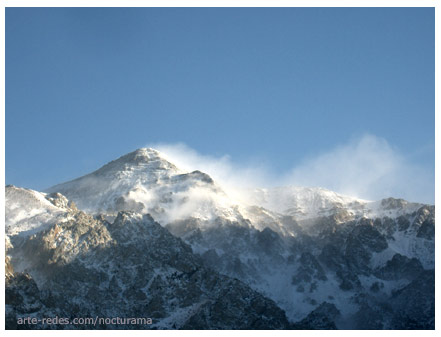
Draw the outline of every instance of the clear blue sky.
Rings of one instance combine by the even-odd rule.
[[[80,176],[123,154],[149,143],[184,143],[203,154],[219,155],[228,154],[236,161],[246,161],[251,158],[264,158],[277,170],[283,172],[305,158],[328,150],[360,134],[367,133],[386,139],[393,148],[434,173],[434,8],[363,8],[355,9],[325,8],[254,9],[244,8],[169,9],[43,8],[6,8],[6,183],[41,190],[54,184]]]

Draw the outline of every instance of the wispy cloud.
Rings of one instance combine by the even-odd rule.
[[[330,151],[306,160],[298,166],[294,167],[287,177],[287,182],[299,185],[314,186],[321,186],[348,195],[374,200],[390,196],[403,198],[413,201],[433,202],[434,194],[434,181],[433,174],[420,165],[408,161],[405,156],[392,147],[386,140],[372,135],[366,135],[354,140],[344,145],[336,147]]]
[[[264,187],[287,185],[318,187],[323,187],[344,194],[370,200],[376,200],[391,196],[414,201],[434,203],[434,173],[421,165],[408,160],[405,155],[393,148],[385,139],[372,135],[367,134],[313,157],[307,158],[281,175],[276,175],[271,168],[254,163],[252,165],[239,162],[227,155],[220,157],[203,155],[183,144],[148,144],[160,151],[172,162],[182,169],[190,171],[199,170],[209,174],[231,194],[238,194],[243,188]]]

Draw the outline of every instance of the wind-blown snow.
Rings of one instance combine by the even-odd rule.
[[[253,205],[257,205],[277,213],[294,216],[299,219],[311,218],[329,215],[336,210],[344,208],[357,215],[362,213],[369,201],[341,195],[323,188],[315,188],[288,186],[282,187],[266,189],[259,189],[249,190],[247,194],[248,198],[247,202]]]
[[[15,235],[19,233],[29,235],[45,228],[50,225],[54,224],[59,221],[63,221],[67,213],[67,209],[53,205],[50,201],[46,199],[46,194],[28,189],[20,188],[13,186],[7,186],[5,193],[5,209],[6,217],[5,221],[6,235]]]
[[[142,148],[109,163],[93,173],[50,188],[47,192],[60,192],[75,202],[80,209],[94,214],[101,213],[113,214],[120,210],[130,210],[143,213],[149,213],[163,225],[188,218],[197,218],[208,224],[218,217],[240,222],[247,217],[258,230],[269,226],[274,230],[288,236],[292,231],[277,224],[280,215],[288,215],[300,220],[332,215],[339,210],[346,210],[353,218],[368,217],[396,216],[412,212],[422,205],[404,202],[397,205],[390,205],[381,201],[373,202],[336,193],[327,189],[289,186],[284,187],[240,190],[237,194],[242,199],[232,198],[226,194],[223,189],[206,174],[199,171],[187,172],[177,167],[156,150],[148,148]]]
[[[320,261],[320,245],[314,248],[313,241],[329,238],[338,258],[354,257],[362,285],[366,289],[379,280],[373,273],[383,266],[397,254],[419,260],[425,269],[434,268],[434,244],[432,234],[433,207],[392,198],[370,201],[339,194],[323,188],[291,186],[240,190],[232,199],[221,186],[205,173],[198,171],[188,172],[177,167],[156,150],[143,148],[128,154],[83,177],[49,188],[47,192],[59,192],[75,202],[79,209],[94,214],[101,213],[111,218],[119,211],[135,211],[131,216],[137,221],[148,213],[163,226],[192,246],[193,252],[204,256],[224,273],[249,283],[251,287],[276,301],[292,321],[303,319],[321,302],[332,301],[344,317],[353,314],[358,306],[352,299],[358,292],[356,283],[343,290],[341,280],[347,278],[346,269],[319,272],[326,274],[326,278],[314,276],[314,269],[326,262]],[[45,193],[8,186],[6,190],[6,234],[12,236],[30,234],[70,218],[67,198],[55,200]],[[203,302],[198,302],[173,312],[170,317],[155,325],[160,328],[169,328],[183,324]],[[406,285],[409,280],[384,280],[383,292],[390,295],[391,291]],[[55,247],[72,245],[67,235],[65,241],[54,240],[51,244]],[[365,256],[369,259],[370,275],[366,275]],[[400,229],[401,215],[410,224]],[[304,280],[294,282],[293,276],[303,273]],[[420,231],[427,216],[427,229]],[[339,240],[345,239],[348,245],[344,247]],[[357,251],[357,245],[362,248],[364,255]],[[303,263],[299,258],[307,253]],[[132,230],[131,235],[136,238],[136,232]]]
[[[151,214],[159,221],[165,224],[190,217],[208,221],[220,216],[229,219],[236,219],[239,215],[235,209],[232,200],[212,180],[209,176],[199,171],[185,172],[169,162],[156,150],[143,148],[122,157],[104,166],[100,169],[90,174],[72,181],[52,187],[47,191],[52,192],[60,192],[75,202],[80,209],[92,213],[112,213],[122,210],[130,210]]]

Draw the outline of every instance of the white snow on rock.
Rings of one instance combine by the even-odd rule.
[[[120,210],[129,210],[144,213],[149,213],[161,223],[166,224],[174,221],[191,217],[207,221],[220,217],[233,220],[240,216],[232,201],[208,175],[199,171],[185,172],[166,160],[158,151],[148,148],[141,148],[105,165],[97,171],[74,180],[51,187],[46,192],[59,192],[75,202],[80,209],[93,214],[104,213],[114,213]]]
[[[366,217],[371,218],[388,216],[393,217],[414,212],[422,204],[409,203],[400,199],[386,199],[374,202],[344,195],[322,188],[301,187],[289,186],[273,188],[259,188],[239,192],[246,197],[238,201],[230,198],[218,184],[212,180],[210,176],[200,171],[187,172],[180,169],[170,162],[159,152],[150,148],[141,148],[107,164],[96,171],[74,180],[51,187],[46,192],[59,192],[75,202],[80,210],[94,214],[103,214],[112,215],[121,210],[129,210],[142,213],[149,213],[158,221],[164,225],[188,218],[195,218],[201,220],[200,224],[209,225],[218,217],[237,222],[248,218],[255,228],[262,230],[267,226],[284,235],[291,235],[291,229],[282,227],[279,220],[283,216],[291,216],[298,220],[322,217],[332,215],[342,209],[354,218]]]
[[[267,188],[259,188],[247,191],[248,199],[248,203],[260,206],[276,213],[293,216],[298,219],[312,218],[330,215],[338,209],[345,209],[357,215],[362,213],[369,201],[338,194],[335,192],[322,188],[301,187],[293,186],[283,186],[285,187]]]
[[[5,220],[6,234],[11,236],[19,234],[24,235],[30,235],[60,221],[65,221],[68,211],[67,207],[57,207],[47,199],[47,194],[28,189],[20,188],[13,186],[7,186],[5,192]]]
[[[358,294],[357,281],[367,292],[378,279],[374,272],[388,263],[396,254],[418,259],[425,270],[434,268],[434,241],[431,235],[434,208],[400,199],[388,198],[376,202],[343,195],[323,188],[290,186],[240,191],[241,199],[232,198],[208,175],[199,171],[187,172],[177,167],[154,149],[142,148],[123,156],[80,178],[51,187],[44,193],[12,186],[6,186],[6,247],[12,247],[9,237],[14,241],[16,235],[27,236],[53,225],[71,219],[71,207],[68,200],[74,201],[79,209],[91,214],[103,214],[111,223],[118,211],[135,211],[125,216],[133,219],[133,229],[126,223],[125,241],[134,243],[139,236],[136,226],[147,213],[173,234],[190,244],[194,251],[219,266],[219,272],[241,279],[254,289],[275,301],[287,314],[290,320],[299,321],[324,301],[334,303],[343,316],[348,317],[359,309],[353,298]],[[175,310],[165,319],[155,324],[156,328],[179,328],[203,305],[204,301],[197,301],[190,305]],[[326,278],[320,277],[320,266],[327,263],[319,245],[313,246],[314,239],[323,244],[328,237],[331,244],[331,253],[336,255],[335,265],[340,265],[350,257],[355,256],[351,264],[343,264],[357,276],[342,288],[342,282],[351,275],[346,269],[329,266],[322,271]],[[390,295],[393,290],[406,285],[410,281],[381,279],[382,289],[376,296]],[[53,240],[51,248],[71,247],[73,242],[66,233],[61,232],[65,241]],[[356,255],[358,251],[354,245],[366,245],[359,249],[368,256],[371,274],[365,275],[367,266],[363,254]],[[354,230],[359,224],[362,230],[369,224],[375,230],[358,232]],[[345,247],[341,242],[357,239]],[[400,218],[403,214],[404,227],[400,230]],[[24,270],[25,264],[15,266],[17,270]],[[387,240],[387,245],[381,249],[381,240]],[[302,276],[294,282],[294,275]],[[154,278],[143,289],[147,290]],[[424,225],[426,217],[430,220]]]
[[[285,187],[267,188],[259,188],[246,191],[247,195],[247,202],[252,205],[257,205],[275,213],[292,216],[300,220],[332,215],[337,211],[344,210],[356,218],[364,217],[371,218],[381,218],[387,216],[393,218],[405,214],[410,214],[417,210],[424,205],[417,203],[411,203],[401,199],[396,199],[390,198],[377,201],[371,201],[349,196],[342,195],[324,188],[316,187],[283,186]]]

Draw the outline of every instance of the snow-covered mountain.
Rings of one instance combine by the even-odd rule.
[[[68,318],[73,324],[61,325],[61,328],[100,329],[245,329],[285,329],[290,327],[283,311],[273,302],[239,281],[219,274],[203,266],[202,262],[182,240],[173,236],[149,216],[120,212],[113,223],[109,223],[102,218],[96,218],[79,211],[72,211],[72,219],[38,232],[27,240],[12,237],[8,250],[10,254],[6,262],[6,311],[7,327],[17,329],[60,328],[49,323],[18,325],[17,317],[52,318]],[[152,323],[143,322],[135,324],[99,323],[75,324],[74,318],[96,318],[150,318]]]
[[[141,148],[107,164],[92,173],[71,181],[51,187],[45,192],[52,193],[60,193],[76,203],[81,210],[94,214],[114,215],[121,209],[150,214],[162,224],[168,224],[188,218],[198,219],[201,225],[211,226],[216,218],[243,223],[244,218],[251,220],[255,228],[262,229],[269,227],[285,235],[290,232],[283,226],[274,226],[282,216],[291,216],[297,220],[312,219],[332,215],[341,211],[347,212],[350,217],[357,218],[366,217],[370,218],[387,216],[396,217],[416,211],[422,204],[410,203],[400,199],[387,199],[373,202],[338,194],[323,188],[311,188],[290,186],[266,189],[241,190],[241,195],[246,194],[245,202],[232,199],[222,189],[208,174],[199,171],[185,172],[171,163],[159,152],[150,148]]]
[[[28,189],[18,188],[14,186],[7,186],[5,192],[5,209],[6,213],[5,226],[7,235],[29,235],[48,226],[61,221],[66,221],[69,217],[68,212],[71,205],[65,197],[60,195],[42,193]]]
[[[239,215],[232,202],[220,187],[216,185],[208,175],[199,171],[189,172],[184,172],[168,161],[156,150],[148,148],[141,148],[105,165],[97,171],[69,182],[49,188],[46,192],[58,192],[75,201],[79,208],[93,214],[105,213],[110,215],[122,210],[127,210],[150,214],[162,224],[189,217],[195,217],[209,221],[219,216],[230,219],[237,219]]]
[[[70,286],[47,271],[54,265],[71,273],[86,272],[96,276],[101,281],[84,279],[77,286],[84,291],[75,298],[91,312],[110,315],[109,302],[100,302],[101,311],[88,304],[87,291],[109,292],[112,276],[122,292],[120,302],[131,304],[115,314],[131,314],[130,305],[142,309],[142,303],[161,302],[161,313],[154,317],[158,328],[313,328],[376,328],[385,329],[434,328],[434,207],[393,198],[371,201],[341,195],[325,189],[290,186],[242,191],[243,201],[232,198],[208,174],[198,171],[186,172],[177,167],[156,150],[143,148],[128,154],[83,177],[51,187],[44,193],[8,186],[6,190],[7,258],[10,268],[10,288],[21,294],[31,286],[38,305],[37,315],[48,310],[46,289],[61,289]],[[176,291],[189,286],[171,281],[174,276],[189,272],[170,264],[171,255],[178,259],[181,253],[174,251],[176,245],[183,245],[197,272],[199,282],[191,283],[193,298],[171,300]],[[224,278],[226,284],[235,284],[234,296],[225,298],[223,310],[243,319],[225,324],[212,317],[217,296],[224,296],[207,286],[207,282]],[[270,306],[274,303],[280,308],[276,316],[258,326],[249,322],[260,315],[249,308],[250,302],[232,303],[244,294]],[[146,256],[152,261],[150,265],[127,278],[116,275],[137,269]],[[23,304],[9,307],[10,318],[27,310]],[[161,289],[147,286],[159,274]],[[166,241],[156,242],[158,235],[152,235],[151,223]],[[69,314],[69,308],[64,307],[58,313]],[[122,252],[132,246],[133,255]],[[147,314],[151,314],[152,307],[144,306]],[[22,280],[25,285],[17,285],[17,279]],[[229,305],[237,308],[233,314]],[[139,295],[130,295],[129,290]]]
[[[247,201],[251,204],[260,206],[277,213],[292,216],[300,220],[331,215],[343,210],[356,217],[377,217],[390,216],[395,217],[403,214],[415,212],[423,204],[414,203],[410,203],[404,200],[391,198],[378,201],[370,201],[343,195],[337,193],[323,188],[318,188],[290,186],[273,188],[262,188],[247,191]]]

